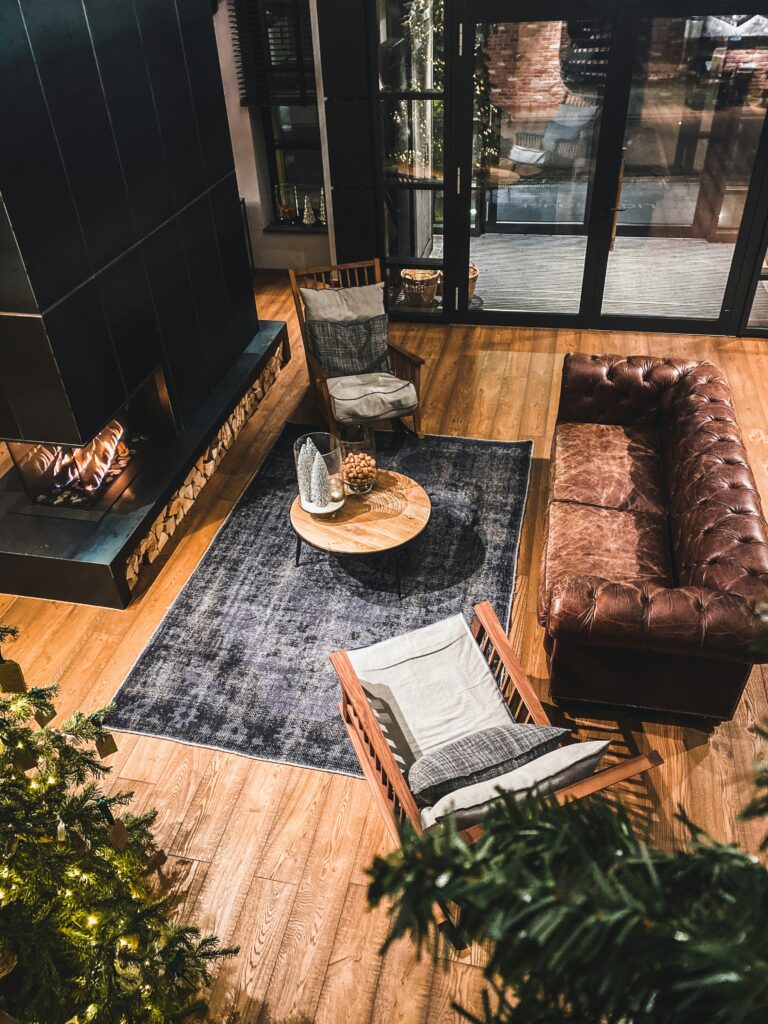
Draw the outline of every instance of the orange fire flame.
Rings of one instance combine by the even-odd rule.
[[[123,426],[118,420],[113,420],[87,445],[81,448],[73,449],[57,448],[53,475],[57,488],[67,487],[79,478],[85,491],[93,492],[100,486],[118,454],[125,454],[127,450],[121,442],[124,432]]]

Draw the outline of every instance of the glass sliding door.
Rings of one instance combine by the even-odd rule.
[[[623,171],[617,189],[617,215],[613,223],[601,308],[602,315],[720,321],[746,200],[765,120],[768,91],[768,17],[754,14],[640,17],[635,24],[629,96],[623,138]]]
[[[546,5],[539,5],[542,19],[523,21],[485,21],[475,23],[472,89],[472,141],[469,240],[469,310],[578,315],[581,307],[592,211],[595,168],[602,122],[612,30],[608,18],[547,18]]]
[[[768,253],[764,253],[762,259],[753,296],[749,308],[749,312],[746,327],[751,331],[768,332]]]
[[[760,182],[768,167],[768,10],[746,3],[741,13],[709,14],[685,0],[609,0],[447,0],[449,43],[443,68],[449,107],[401,115],[403,138],[385,172],[414,187],[441,189],[434,199],[429,258],[444,261],[446,316],[478,322],[728,333],[749,322],[745,309],[754,271],[754,234],[768,217]],[[446,148],[429,165],[414,155],[412,121],[445,127]],[[761,276],[749,328],[756,328],[768,290]],[[416,244],[408,252],[422,255]]]
[[[381,187],[385,268],[390,312],[433,317],[443,315],[442,287],[444,260],[443,237],[443,187],[445,148],[445,123],[444,0],[376,0],[379,40],[379,99],[381,150]]]

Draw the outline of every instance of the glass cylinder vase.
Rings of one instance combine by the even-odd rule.
[[[374,433],[372,428],[364,424],[357,424],[342,427],[341,448],[342,459],[341,468],[344,483],[351,494],[360,494],[369,492],[375,484],[378,472]]]
[[[344,505],[345,495],[341,472],[341,464],[342,454],[338,439],[332,434],[321,432],[314,432],[299,437],[295,442],[293,447],[301,506],[307,512],[317,515],[326,515],[335,513]]]

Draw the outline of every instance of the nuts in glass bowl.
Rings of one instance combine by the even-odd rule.
[[[360,451],[361,452],[349,452],[342,461],[342,473],[344,481],[353,493],[365,493],[371,489],[377,476],[377,465],[374,457],[368,453]]]

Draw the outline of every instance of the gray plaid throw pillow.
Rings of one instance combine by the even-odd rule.
[[[329,378],[389,371],[387,314],[381,314],[362,321],[351,322],[323,320],[307,320],[307,329],[310,348]]]
[[[415,761],[408,771],[409,786],[420,806],[430,806],[447,794],[476,783],[489,780],[511,771],[554,749],[569,730],[560,727],[515,723],[508,726],[498,726],[478,731],[443,745]]]

